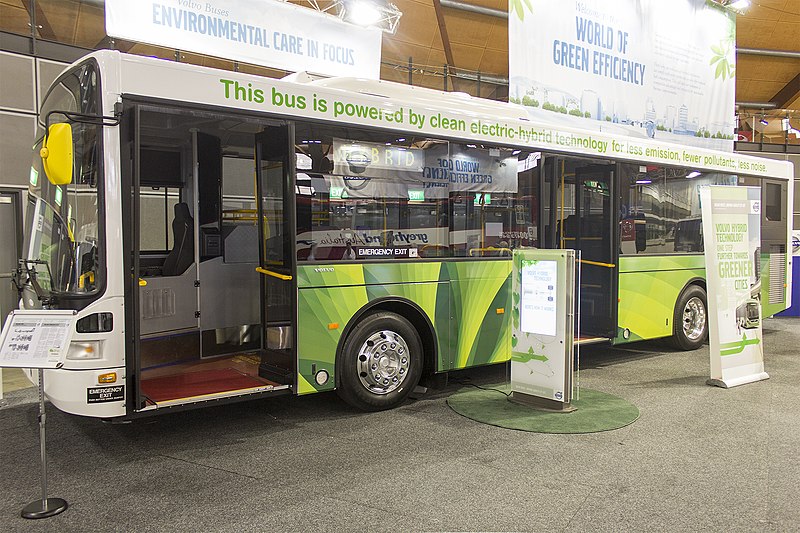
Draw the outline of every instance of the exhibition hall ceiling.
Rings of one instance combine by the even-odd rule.
[[[395,35],[383,35],[381,78],[406,83],[409,79],[409,60],[413,63],[411,74],[412,84],[444,89],[444,64],[450,68],[447,88],[477,94],[477,72],[481,73],[480,96],[501,99],[505,98],[508,89],[501,82],[508,76],[508,32],[506,19],[443,6],[449,0],[392,0],[403,14]],[[21,34],[29,33],[29,13],[35,8],[39,37],[88,48],[106,47],[110,45],[104,30],[104,8],[101,0],[0,0],[0,30]],[[800,116],[800,60],[796,57],[775,57],[740,53],[737,57],[736,102],[776,102],[779,109],[789,109],[794,116]],[[739,48],[800,52],[800,0],[754,0],[745,14],[737,17],[737,44]],[[141,44],[118,42],[113,46],[134,53],[174,58],[172,51]],[[507,13],[508,0],[459,0],[457,2]],[[232,62],[184,53],[180,59],[190,62],[232,69]],[[282,74],[262,68],[242,65],[240,70],[275,76]],[[309,0],[292,0],[298,4],[308,6]],[[779,112],[765,112],[777,116]]]

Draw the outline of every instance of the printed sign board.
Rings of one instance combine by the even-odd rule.
[[[533,118],[599,131],[611,132],[635,138],[650,138],[709,148],[729,150],[733,149],[735,70],[735,14],[704,0],[588,0],[576,2],[553,2],[545,0],[509,1],[509,100],[524,105]]]
[[[574,322],[575,250],[564,250],[516,249],[513,254],[512,291],[511,385],[513,392],[566,404],[571,401],[573,358]]]
[[[276,68],[293,72],[304,71],[334,76],[354,76],[379,79],[382,32],[375,28],[365,28],[344,22],[333,16],[288,3],[269,0],[216,0],[210,1],[180,0],[142,1],[120,0],[105,0],[106,33],[110,36]],[[242,86],[242,93],[249,89]]]
[[[708,301],[709,337],[711,364],[711,384],[730,387],[769,378],[764,369],[761,318],[760,243],[760,187],[710,186],[700,190],[705,246],[705,258]]]
[[[75,326],[74,312],[70,310],[15,310],[7,318],[0,339],[0,367],[41,368],[58,368],[66,355]]]

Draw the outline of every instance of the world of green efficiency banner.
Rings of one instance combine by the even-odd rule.
[[[688,145],[731,151],[733,146],[735,74],[735,14],[705,0],[589,0],[562,2],[547,0],[509,0],[509,100],[524,105],[533,119],[638,138],[651,138]]]
[[[755,187],[710,186],[700,190],[704,237],[707,284],[711,378],[708,383],[726,388],[768,378],[764,369],[761,320],[760,281],[760,189]]]

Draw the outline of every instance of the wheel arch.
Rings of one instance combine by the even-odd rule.
[[[343,330],[336,349],[336,360],[338,364],[345,343],[353,328],[367,315],[380,311],[386,311],[395,313],[409,321],[419,334],[423,349],[423,363],[422,376],[434,373],[436,367],[435,363],[438,356],[438,346],[434,327],[426,313],[414,302],[405,298],[389,296],[373,300],[366,304],[353,315]],[[335,384],[338,388],[341,365],[335,364]]]
[[[694,285],[698,286],[704,290],[707,295],[707,287],[705,278],[696,276],[687,281],[678,293],[675,304],[676,302],[676,305],[681,296],[690,286]]]

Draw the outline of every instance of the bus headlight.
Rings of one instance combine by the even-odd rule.
[[[101,357],[99,342],[95,341],[84,342],[71,342],[67,354],[66,359],[71,360],[87,360],[100,359]]]

